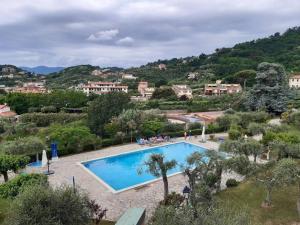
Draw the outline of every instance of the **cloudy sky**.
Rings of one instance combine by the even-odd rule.
[[[104,66],[116,66],[127,67],[139,65],[159,59],[197,55],[201,53],[210,53],[219,47],[232,46],[236,43],[271,35],[277,31],[284,32],[287,28],[300,25],[300,0],[166,0],[0,0],[0,64],[14,64],[20,66],[34,66],[38,65],[59,66],[68,66],[80,64],[90,64]]]

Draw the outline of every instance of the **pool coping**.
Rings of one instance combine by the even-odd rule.
[[[199,147],[209,151],[210,150],[214,150],[196,144],[185,141],[177,141],[179,142],[170,143],[162,145],[155,146],[131,151],[127,151],[122,153],[115,154],[107,156],[100,157],[88,160],[81,161],[76,163],[78,165],[86,171],[91,175],[99,182],[110,190],[112,193],[117,194],[123,192],[142,186],[162,180],[162,177],[150,180],[145,182],[130,186],[129,187],[118,190],[116,190],[112,187],[90,170],[83,165],[84,163],[113,157],[121,155],[124,155],[136,152],[149,150],[149,149],[166,146],[181,143],[185,143]],[[169,175],[166,177],[172,177],[184,173],[181,171]]]

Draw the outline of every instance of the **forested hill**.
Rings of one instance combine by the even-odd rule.
[[[202,54],[198,56],[183,58],[176,58],[169,60],[161,60],[136,68],[132,68],[128,70],[143,79],[155,82],[163,79],[169,81],[176,79],[183,79],[190,72],[198,72],[202,78],[206,78],[210,80],[222,78],[223,79],[228,79],[238,71],[251,69],[255,70],[258,64],[263,61],[280,63],[284,65],[289,72],[293,71],[298,73],[300,70],[300,27],[289,28],[284,34],[276,33],[269,37],[238,44],[231,48],[224,48],[216,49],[215,53],[208,55]],[[165,64],[167,68],[166,70],[158,70],[158,64]]]
[[[178,82],[186,82],[187,75],[192,72],[197,72],[197,83],[204,83],[208,81],[213,81],[217,79],[222,79],[229,82],[239,82],[237,72],[242,71],[243,76],[253,77],[258,64],[265,61],[279,63],[284,65],[288,72],[300,72],[300,27],[289,28],[284,34],[276,33],[269,37],[255,40],[238,44],[231,48],[222,48],[218,49],[212,54],[208,55],[202,54],[197,56],[182,58],[176,58],[168,60],[159,60],[142,66],[124,70],[120,68],[109,68],[105,75],[93,76],[91,71],[98,70],[107,70],[107,69],[89,65],[82,65],[66,68],[60,72],[51,74],[47,76],[47,83],[49,87],[56,88],[67,87],[91,80],[109,80],[113,81],[118,80],[117,72],[121,72],[131,73],[142,80],[146,80],[159,85],[167,83]],[[167,69],[158,69],[159,64],[165,64]]]

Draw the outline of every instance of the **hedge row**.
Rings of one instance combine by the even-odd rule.
[[[64,124],[88,118],[86,113],[74,114],[66,113],[60,112],[62,113],[30,113],[22,114],[20,117],[20,121],[24,123],[34,123],[39,127],[44,127],[48,126],[52,123],[55,123]]]

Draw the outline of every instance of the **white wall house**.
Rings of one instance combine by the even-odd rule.
[[[124,85],[120,85],[119,83],[107,82],[88,82],[88,84],[82,86],[82,87],[83,92],[89,95],[92,93],[102,95],[100,94],[104,94],[112,92],[121,92],[128,93],[128,86]]]
[[[289,87],[292,88],[300,88],[300,75],[293,75],[295,76],[291,76],[289,79]]]

